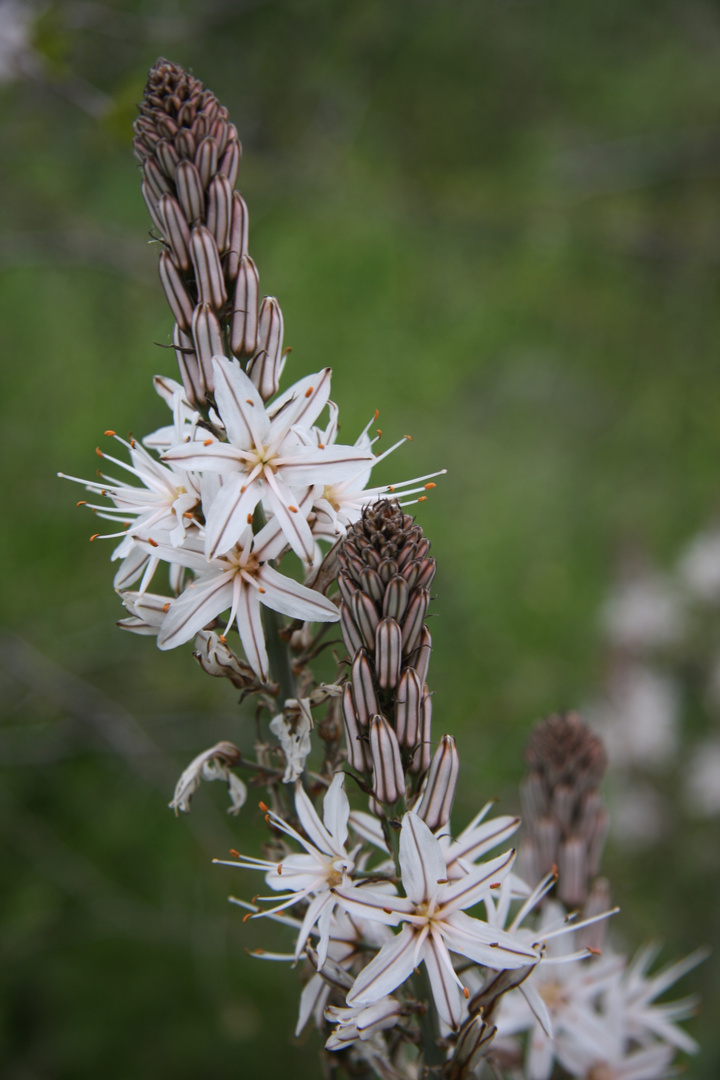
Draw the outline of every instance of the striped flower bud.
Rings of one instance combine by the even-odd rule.
[[[173,332],[173,343],[180,373],[188,402],[192,405],[204,402],[206,398],[206,388],[203,370],[196,353],[193,339],[184,332],[176,322]]]
[[[386,804],[394,804],[404,795],[405,789],[404,777],[398,742],[394,731],[383,716],[377,715],[372,718],[370,725],[369,738],[373,769],[373,791],[379,802]]]
[[[426,823],[430,829],[434,830],[446,824],[449,820],[457,782],[459,767],[459,757],[454,738],[449,735],[444,735],[432,759],[423,793],[416,812]]]
[[[365,649],[360,649],[356,654],[352,664],[351,677],[352,696],[355,706],[356,715],[361,726],[367,728],[371,717],[378,713],[378,705],[373,685],[373,678],[372,669]]]
[[[283,318],[279,303],[272,297],[264,297],[259,312],[256,347],[256,351],[247,366],[247,373],[265,401],[274,395],[277,391],[284,363],[282,351],[283,337]]]
[[[266,399],[277,391],[282,367],[282,319],[277,304],[268,319],[261,345],[263,356],[258,358],[258,277],[248,253],[248,214],[242,195],[233,191],[241,158],[241,144],[224,108],[202,83],[179,66],[161,58],[151,69],[134,128],[134,151],[143,171],[142,190],[155,229],[168,246],[162,257],[161,277],[173,315],[185,335],[192,329],[193,344],[199,351],[195,367],[183,346],[181,370],[184,385],[193,387],[193,403],[202,409],[211,403],[212,385],[209,357],[225,353],[227,340],[234,356],[252,362],[251,376]],[[205,389],[202,393],[197,370],[204,369]],[[202,310],[193,323],[193,310]]]
[[[348,759],[349,764],[359,772],[368,772],[371,767],[371,761],[358,724],[351,686],[347,683],[344,689],[342,705],[346,739]]]
[[[398,686],[396,698],[396,732],[400,745],[411,749],[417,746],[421,738],[422,722],[422,705],[425,688],[415,668],[406,668]]]

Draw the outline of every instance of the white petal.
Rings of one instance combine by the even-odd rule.
[[[172,447],[162,455],[162,460],[176,464],[187,470],[195,470],[200,472],[207,470],[223,473],[232,473],[245,468],[245,461],[234,446],[228,443],[222,443],[214,439],[207,441],[207,445],[199,441],[193,441],[182,443]]]
[[[157,641],[158,647],[162,650],[171,649],[187,641],[230,606],[232,599],[232,574],[213,574],[206,580],[191,584],[178,598],[171,602]]]
[[[415,951],[416,931],[411,927],[405,926],[400,933],[384,946],[370,964],[361,971],[346,999],[348,1005],[363,1005],[370,1004],[389,994],[411,975],[415,966]]]
[[[226,479],[212,503],[207,517],[205,547],[209,559],[225,553],[236,543],[242,533],[246,529],[263,492],[261,487],[256,481],[245,487],[246,476],[242,472]]]
[[[260,603],[257,590],[243,582],[241,589],[241,594],[237,612],[237,627],[246,657],[252,668],[263,682],[268,682],[268,660],[260,611]]]
[[[323,450],[310,450],[304,449],[280,460],[277,472],[291,487],[300,487],[316,484],[330,485],[351,478],[364,463],[372,459],[372,455],[355,447],[339,445]]]
[[[276,517],[288,542],[300,559],[306,562],[313,562],[314,542],[311,530],[304,515],[300,509],[301,498],[277,477],[273,477],[272,482],[265,485],[262,493],[263,503],[266,509]]]
[[[459,1027],[462,1019],[461,994],[456,977],[447,968],[452,966],[448,955],[445,951],[446,962],[439,953],[443,946],[430,935],[423,946],[421,955],[425,962],[434,999],[439,1015],[449,1027],[455,1030]]]
[[[323,804],[323,818],[326,829],[333,839],[338,854],[343,853],[348,835],[349,802],[344,787],[344,773],[338,773],[334,778],[325,796]]]
[[[513,969],[535,963],[539,960],[539,956],[515,937],[478,919],[475,919],[458,910],[445,919],[441,925],[443,936],[449,948],[460,955],[496,970]]]
[[[515,859],[515,851],[510,851],[481,865],[464,876],[443,887],[440,898],[444,913],[465,909],[474,905],[487,893],[490,886],[502,882],[509,873]]]
[[[219,414],[225,426],[229,441],[235,446],[247,450],[254,445],[259,446],[267,442],[270,426],[260,394],[250,379],[242,370],[238,364],[223,357],[213,357],[214,391]]]
[[[437,895],[442,881],[446,879],[446,866],[440,844],[426,824],[416,813],[410,811],[403,816],[399,855],[403,886],[409,899],[416,903],[432,899]]]
[[[309,797],[299,781],[296,786],[295,801],[296,811],[301,824],[311,842],[321,851],[330,856],[341,853],[335,849],[332,837],[320,819]]]
[[[339,611],[333,603],[320,593],[304,586],[283,575],[265,563],[256,576],[266,590],[261,601],[273,609],[291,617],[305,621],[334,622],[339,619]]]
[[[275,400],[269,407],[267,411],[272,420],[272,439],[290,430],[290,426],[301,426],[306,429],[314,423],[327,402],[330,390],[331,368],[326,368],[297,382]]]

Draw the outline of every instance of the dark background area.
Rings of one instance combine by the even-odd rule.
[[[418,515],[438,561],[432,624],[435,734],[455,733],[463,760],[455,820],[461,826],[489,796],[516,810],[524,741],[539,716],[587,701],[602,681],[604,658],[597,614],[628,545],[664,566],[717,511],[720,482],[720,5],[704,0],[509,2],[422,0],[338,2],[54,2],[41,11],[19,70],[0,86],[0,319],[3,341],[3,647],[0,653],[1,1073],[10,1080],[230,1077],[252,1066],[265,1078],[318,1076],[316,1034],[293,1040],[298,973],[244,956],[245,947],[285,948],[282,929],[261,921],[245,925],[225,896],[258,891],[253,875],[210,866],[232,846],[256,854],[265,835],[254,796],[238,819],[227,819],[221,784],[200,793],[191,816],[176,821],[166,806],[176,778],[191,758],[223,736],[249,747],[253,723],[239,712],[231,689],[202,675],[186,649],[160,654],[152,641],[120,632],[107,541],[87,546],[94,522],[73,505],[82,492],[55,478],[56,471],[93,477],[96,445],[106,427],[141,435],[166,422],[165,407],[151,389],[153,373],[175,374],[166,310],[131,146],[131,124],[149,66],[162,54],[191,68],[225,103],[245,145],[239,183],[250,209],[251,245],[263,291],[279,297],[291,354],[285,382],[330,364],[346,440],[351,441],[378,407],[385,440],[415,437],[382,466],[385,481],[449,469]],[[689,817],[680,801],[661,843],[638,850],[611,839],[605,864],[619,905],[615,942],[631,951],[650,937],[663,940],[665,961],[718,940],[720,852],[716,822]],[[703,993],[704,1010],[688,1027],[704,1045],[686,1074],[694,1080],[715,1080],[720,1070],[716,955],[680,987]]]

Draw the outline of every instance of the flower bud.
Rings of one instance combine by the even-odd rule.
[[[403,674],[397,689],[396,700],[396,732],[400,745],[409,748],[416,747],[420,740],[421,728],[422,702],[425,689],[416,671],[412,668],[407,668]]]
[[[188,270],[190,266],[190,231],[178,203],[172,196],[165,194],[160,198],[158,206],[158,213],[163,225],[162,233],[172,250],[173,260],[178,268],[184,271]]]
[[[201,366],[206,387],[212,393],[213,387],[212,357],[223,353],[223,343],[222,334],[219,322],[210,305],[206,303],[201,303],[195,308],[192,318],[192,334],[198,359]]]
[[[205,137],[199,143],[196,150],[194,162],[198,172],[203,190],[207,188],[211,178],[216,173],[218,162],[217,145],[212,137]]]
[[[210,304],[217,312],[221,309],[227,299],[226,289],[218,251],[213,234],[204,226],[198,226],[192,229],[190,252],[194,268],[200,303]]]
[[[431,732],[432,710],[432,699],[425,686],[425,694],[422,702],[421,717],[421,731],[419,744],[412,758],[410,771],[415,774],[422,774],[428,770],[431,760]]]
[[[242,196],[238,191],[232,193],[232,206],[229,230],[228,249],[226,264],[226,274],[229,281],[234,282],[238,273],[240,260],[248,254],[248,209]]]
[[[248,255],[240,258],[236,281],[231,329],[231,350],[235,356],[252,355],[255,351],[257,338],[259,281],[257,270],[253,261]]]
[[[360,591],[353,595],[349,606],[352,616],[363,640],[365,646],[369,652],[374,653],[376,643],[375,634],[379,622],[379,618],[373,601]]]
[[[278,301],[271,297],[264,297],[259,312],[256,351],[247,366],[247,373],[258,389],[265,402],[276,393],[279,386],[280,377],[284,366],[284,358],[282,353],[283,333],[283,317]]]
[[[219,254],[225,254],[229,244],[233,195],[229,183],[225,177],[217,175],[211,180],[207,194],[207,226],[214,238]]]
[[[178,270],[167,252],[161,252],[159,259],[159,273],[162,285],[171,310],[177,322],[184,331],[190,329],[193,316],[193,306]]]
[[[189,225],[193,225],[204,217],[205,201],[203,189],[197,167],[190,161],[184,160],[179,163],[176,173],[176,185],[178,200]]]
[[[455,738],[446,734],[441,740],[432,760],[423,794],[416,812],[426,823],[431,830],[435,830],[449,821],[459,770],[459,757],[456,747]]]
[[[369,738],[373,769],[373,790],[376,797],[381,803],[392,804],[398,801],[405,792],[404,777],[398,742],[394,732],[384,717],[377,715],[371,719]]]
[[[175,323],[173,334],[173,343],[180,373],[188,402],[192,405],[198,404],[203,405],[206,401],[206,389],[204,373],[198,359],[192,339]]]
[[[342,702],[348,758],[349,764],[360,773],[369,771],[369,763],[366,759],[367,751],[360,733],[355,711],[351,686],[347,684],[344,689]]]
[[[383,616],[391,618],[401,623],[408,607],[409,597],[409,590],[407,581],[401,575],[395,575],[388,581],[383,601]]]
[[[481,1060],[487,1053],[497,1028],[487,1023],[478,1014],[468,1018],[460,1029],[452,1055],[446,1065],[444,1071],[445,1080],[467,1080],[476,1075],[477,1071],[481,1064]]]
[[[402,645],[403,655],[408,656],[414,649],[420,637],[429,602],[429,592],[422,588],[414,591],[402,628]]]
[[[398,623],[392,618],[384,618],[377,625],[375,635],[375,663],[379,685],[383,689],[394,689],[399,682],[402,662],[402,632]]]
[[[378,714],[378,706],[373,685],[372,672],[365,649],[361,649],[356,653],[351,670],[351,682],[356,715],[361,726],[367,727],[372,716]]]

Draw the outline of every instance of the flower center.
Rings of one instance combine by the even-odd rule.
[[[552,980],[542,983],[538,988],[540,995],[547,1005],[549,1010],[558,1009],[566,1003],[566,998],[565,989],[562,983],[556,980]],[[606,1080],[600,1074],[596,1080]]]

